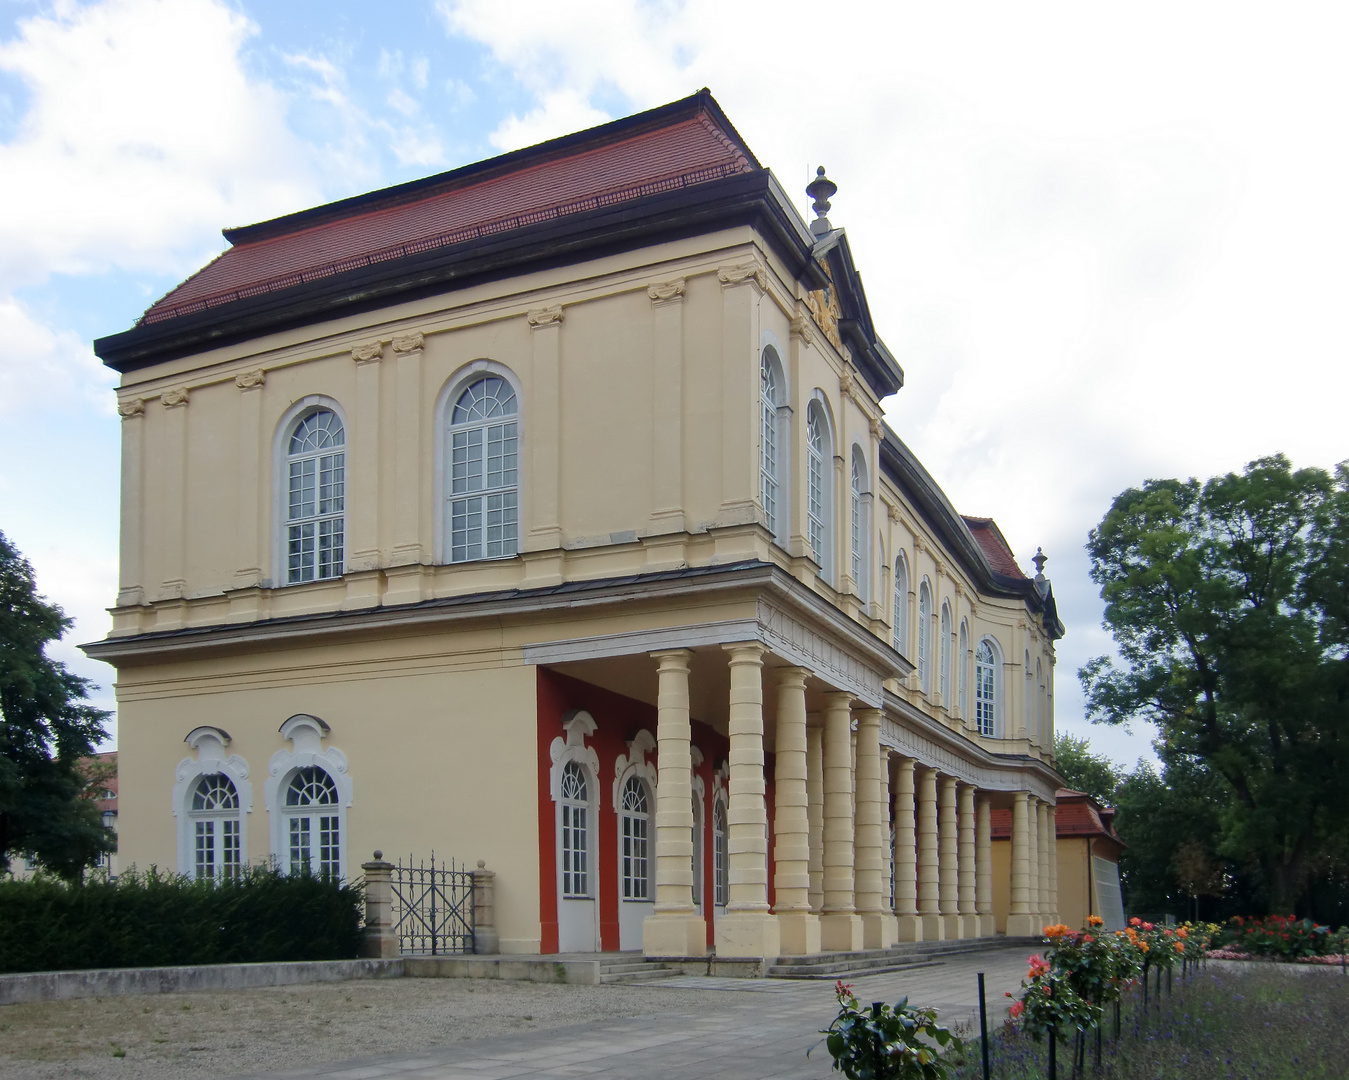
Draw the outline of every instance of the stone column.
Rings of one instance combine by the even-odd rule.
[[[1008,937],[1031,937],[1041,929],[1035,925],[1035,916],[1030,913],[1029,872],[1031,848],[1029,801],[1028,792],[1015,792],[1012,811],[1011,862],[1011,888],[1010,905],[1006,931]]]
[[[937,772],[931,769],[924,769],[918,777],[917,792],[917,845],[918,911],[922,921],[923,941],[939,941],[945,939],[945,925],[940,913],[937,793]]]
[[[808,765],[807,721],[805,701],[806,669],[791,667],[778,671],[778,707],[775,748],[775,906],[783,955],[812,955],[820,951],[819,917],[810,911],[810,845],[807,783]]]
[[[993,936],[996,932],[996,924],[993,909],[993,891],[991,817],[991,801],[988,795],[980,795],[977,799],[976,832],[976,904],[980,937]]]
[[[1049,851],[1048,870],[1049,892],[1049,908],[1053,922],[1060,922],[1057,875],[1058,863],[1056,824],[1056,810],[1055,806],[1048,806],[1047,811],[1048,819],[1047,828]]]
[[[675,957],[706,955],[705,921],[698,915],[693,897],[692,788],[689,703],[690,650],[674,650],[652,654],[658,666],[657,764],[659,781],[656,792],[655,835],[655,904],[643,927],[643,951],[645,955]]]
[[[1027,898],[1028,912],[1032,918],[1032,935],[1038,935],[1044,924],[1040,910],[1039,881],[1040,852],[1039,845],[1039,823],[1038,800],[1033,796],[1029,796],[1027,817],[1028,837],[1027,872]]]
[[[955,777],[943,775],[938,780],[939,813],[939,906],[945,929],[945,936],[949,939],[960,939],[963,928],[958,909],[958,850],[957,781]]]
[[[396,930],[392,923],[391,903],[392,899],[391,878],[393,864],[383,860],[382,852],[377,850],[372,861],[363,863],[365,904],[365,926],[361,948],[362,957],[384,959],[398,957],[400,953],[399,942]]]
[[[824,854],[823,830],[824,826],[823,740],[824,732],[822,719],[817,712],[807,716],[807,787],[810,852],[810,910],[818,915],[823,908]]]
[[[888,915],[894,916],[894,896],[893,889],[894,877],[893,822],[893,810],[890,791],[890,774],[891,770],[890,751],[882,746],[880,753],[880,789],[879,800],[881,809],[882,862],[881,867],[882,905]]]
[[[973,938],[980,936],[979,924],[976,908],[976,855],[975,790],[972,785],[960,785],[958,792],[958,908],[961,919],[962,937]]]
[[[1053,906],[1050,901],[1050,857],[1049,806],[1041,800],[1037,807],[1037,827],[1039,863],[1037,877],[1040,914],[1047,925],[1056,921],[1053,917]]]
[[[780,954],[778,921],[769,911],[767,899],[767,825],[764,772],[762,671],[764,647],[757,643],[740,643],[724,646],[730,655],[729,738],[728,875],[729,899],[724,916],[715,923],[716,954],[720,958],[749,958],[771,961]]]
[[[922,919],[918,915],[917,900],[917,862],[914,791],[914,759],[900,758],[897,768],[894,799],[896,878],[896,897],[895,908],[898,926],[898,941],[922,941]]]
[[[826,694],[824,746],[824,906],[821,918],[821,945],[826,951],[856,951],[862,947],[862,922],[855,910],[854,883],[854,832],[852,812],[852,779],[851,696],[843,691]]]
[[[860,710],[857,746],[857,826],[856,843],[857,877],[856,905],[863,922],[863,947],[869,949],[885,949],[896,943],[896,921],[888,902],[888,876],[884,872],[889,864],[884,855],[888,845],[887,812],[881,797],[881,754],[880,741],[881,711],[877,709]]]

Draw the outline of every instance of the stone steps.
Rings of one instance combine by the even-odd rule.
[[[644,960],[639,954],[634,957],[600,961],[599,984],[634,983],[671,977],[680,973],[661,962]]]
[[[795,979],[837,979],[849,976],[855,977],[937,966],[952,956],[1005,948],[1020,943],[1019,939],[985,938],[922,943],[904,943],[888,949],[832,953],[803,957],[782,957],[768,969],[769,977]]]

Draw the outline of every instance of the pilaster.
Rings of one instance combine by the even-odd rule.
[[[160,399],[165,418],[162,451],[163,496],[167,505],[160,519],[163,523],[161,538],[161,565],[164,575],[159,588],[159,599],[182,599],[185,593],[186,491],[188,455],[186,419],[189,393],[186,386],[165,390]]]
[[[356,391],[349,445],[347,474],[350,480],[347,503],[348,552],[347,569],[357,572],[376,569],[382,562],[379,546],[378,521],[381,451],[381,381],[383,342],[375,341],[352,349],[356,380]]]
[[[522,524],[528,523],[525,548],[532,551],[550,550],[562,547],[562,532],[560,522],[560,477],[562,450],[560,435],[560,369],[561,327],[565,317],[562,307],[558,305],[528,312],[527,319],[532,331],[533,356],[532,405],[526,444],[530,449],[531,489],[526,491],[527,505],[521,508]]]
[[[389,561],[391,566],[410,566],[428,561],[423,550],[420,526],[421,521],[423,481],[422,386],[423,335],[417,332],[395,335],[392,342],[395,365],[397,420],[395,435],[395,489],[394,544]],[[404,586],[416,586],[416,594],[401,595],[386,602],[414,602],[421,598],[420,577],[408,576],[402,579]]]
[[[119,607],[146,603],[143,556],[144,542],[144,516],[145,402],[141,397],[119,400],[117,410],[122,419],[121,498],[119,560],[120,576],[117,603]]]
[[[653,507],[650,528],[653,534],[685,531],[682,479],[682,394],[684,353],[683,328],[685,279],[649,285],[648,292],[652,306],[653,401],[652,406],[653,426]]]
[[[722,331],[722,501],[718,525],[741,524],[758,520],[756,451],[758,428],[758,389],[759,299],[766,286],[765,271],[755,263],[719,268],[718,277],[722,285],[723,316]]]

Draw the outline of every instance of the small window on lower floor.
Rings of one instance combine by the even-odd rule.
[[[242,866],[241,835],[238,794],[232,781],[222,773],[202,775],[193,792],[189,814],[193,830],[194,857],[193,872],[197,878],[232,878],[238,875]]]

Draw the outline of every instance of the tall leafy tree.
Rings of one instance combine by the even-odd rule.
[[[1107,757],[1093,752],[1087,739],[1073,736],[1064,732],[1055,736],[1055,768],[1065,779],[1068,788],[1087,793],[1102,806],[1113,806],[1116,800],[1116,792],[1125,774]]]
[[[1155,480],[1120,494],[1087,543],[1093,578],[1101,587],[1106,626],[1113,634],[1122,664],[1098,657],[1080,671],[1092,720],[1116,725],[1144,718],[1159,725],[1159,752],[1169,772],[1181,767],[1202,770],[1219,783],[1217,854],[1238,865],[1254,865],[1270,905],[1279,912],[1307,906],[1311,879],[1332,848],[1338,848],[1349,797],[1349,614],[1349,470],[1296,469],[1277,455],[1207,481]]]
[[[0,871],[8,868],[12,856],[22,855],[67,878],[75,878],[101,854],[115,849],[113,833],[103,827],[96,805],[86,796],[90,776],[82,764],[105,734],[106,713],[84,702],[92,684],[47,656],[45,649],[73,625],[60,608],[38,594],[32,567],[0,533]]]

